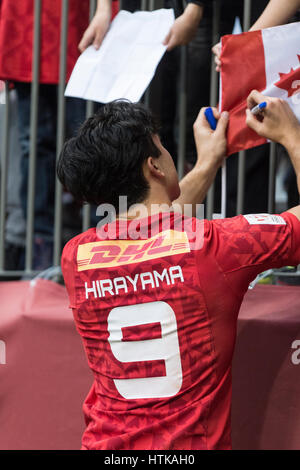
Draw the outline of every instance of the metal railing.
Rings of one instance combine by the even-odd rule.
[[[37,128],[38,120],[41,22],[41,0],[34,0],[34,31],[32,73],[30,124],[30,148],[28,182],[28,189],[25,252],[25,271],[11,271],[5,270],[5,226],[7,191],[7,181],[9,146],[10,111],[9,88],[7,82],[5,86],[5,112],[1,146],[1,190],[0,213],[0,276],[32,276],[36,274],[33,268],[33,253],[35,206],[35,186],[37,155]],[[60,56],[58,94],[56,155],[58,157],[65,139],[66,104],[64,95],[66,76],[68,22],[69,0],[62,0],[62,6],[60,32]],[[178,171],[180,178],[184,173],[186,143],[187,83],[186,77],[188,64],[186,45],[181,48],[180,73],[180,89],[178,101],[179,116],[178,135]],[[54,243],[53,266],[59,266],[62,244],[62,188],[60,183],[56,180],[55,197],[54,228]],[[245,152],[240,152],[239,157],[237,188],[237,213],[243,213],[245,188]],[[270,212],[274,210],[275,204],[276,153],[274,144],[271,144],[270,156],[269,191],[268,207]],[[212,45],[219,41],[220,11],[220,0],[213,0]],[[218,98],[218,76],[215,70],[214,60],[212,56],[211,70],[210,105],[216,105]],[[212,186],[208,193],[206,205],[206,218],[212,218],[214,203],[214,190]],[[243,25],[245,31],[250,25],[251,0],[244,0],[244,12]],[[90,226],[91,210],[89,206],[84,206],[82,213],[82,229],[86,230]],[[142,0],[141,9],[152,10],[157,7],[155,0]],[[94,111],[94,102],[86,102],[86,117],[90,116]],[[96,7],[96,0],[90,0],[90,19],[93,15]]]

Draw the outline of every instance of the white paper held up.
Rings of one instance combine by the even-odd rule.
[[[66,88],[65,95],[105,103],[122,98],[135,102],[140,99],[154,76],[156,68],[166,50],[166,46],[162,44],[174,21],[174,9],[162,9],[149,12],[140,11],[133,13],[122,10],[114,19],[98,51],[91,45],[81,54],[76,63]]]

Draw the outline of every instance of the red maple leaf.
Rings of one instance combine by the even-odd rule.
[[[288,97],[289,97],[296,93],[300,91],[300,67],[294,70],[292,67],[289,73],[279,73],[280,79],[280,80],[273,85],[277,86],[279,88],[286,90],[288,93]],[[298,56],[299,63],[300,61],[300,55],[296,55]]]

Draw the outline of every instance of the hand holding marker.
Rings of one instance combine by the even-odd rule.
[[[215,130],[217,125],[217,122],[213,114],[212,108],[210,107],[208,107],[205,111],[205,116],[212,130]],[[267,106],[267,102],[264,101],[252,108],[251,111],[252,114],[256,115],[262,112]]]
[[[265,102],[262,102],[251,109],[251,113],[255,115],[259,114],[261,112],[266,108],[267,104],[267,102],[263,101]]]
[[[207,120],[210,125],[211,129],[214,130],[215,130],[217,126],[217,122],[213,114],[213,111],[211,107],[208,107],[205,111],[204,113]]]

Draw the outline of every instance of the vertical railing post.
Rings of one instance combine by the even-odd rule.
[[[154,1],[152,0],[141,0],[141,10],[144,11],[152,11],[154,8]],[[148,108],[150,107],[150,89],[151,83],[150,83],[145,92],[142,100],[145,106]]]
[[[238,161],[237,187],[237,207],[236,211],[237,215],[243,213],[244,207],[244,203],[245,181],[245,167],[246,157],[246,153],[244,150],[239,152]]]
[[[270,213],[274,213],[275,211],[275,201],[276,179],[276,162],[277,158],[276,151],[276,143],[272,142],[270,145],[269,162],[269,175],[268,196],[268,212]]]
[[[237,189],[237,214],[241,214],[244,210],[245,188],[246,161],[246,153],[243,149],[243,151],[239,152],[238,162]],[[243,31],[247,31],[250,27],[251,23],[251,0],[244,0],[243,28]]]
[[[90,227],[91,219],[91,208],[90,204],[87,204],[83,206],[82,215],[82,227],[83,231],[85,231]],[[94,114],[94,102],[90,100],[88,100],[86,104],[86,118],[88,118]],[[89,20],[91,21],[95,13],[97,4],[96,5],[96,0],[90,0]]]
[[[155,0],[149,0],[149,11],[153,11],[155,8]]]
[[[184,175],[185,156],[186,150],[186,137],[187,105],[187,46],[181,46],[180,51],[180,67],[179,90],[179,106],[178,111],[179,121],[178,125],[179,129],[178,144],[178,150],[177,171],[180,180]]]
[[[97,0],[90,0],[89,11],[89,23],[92,20],[95,14],[97,6]],[[86,116],[87,118],[93,114],[94,112],[94,102],[90,100],[88,100],[86,104]]]
[[[4,125],[1,134],[2,145],[1,146],[1,182],[0,205],[0,271],[4,271],[5,253],[5,240],[6,210],[7,192],[6,194],[7,188],[8,164],[9,148],[9,139],[10,117],[9,87],[8,82],[5,82],[5,92],[4,90],[5,102]]]
[[[251,23],[251,6],[252,0],[244,0],[244,4],[243,21],[243,31],[247,31],[250,29]]]
[[[141,0],[141,10],[144,11],[148,10],[148,0]]]
[[[66,106],[64,94],[66,81],[67,59],[67,48],[68,26],[68,18],[69,0],[62,0],[61,23],[60,50],[59,78],[58,95],[57,133],[56,152],[56,159],[58,160],[65,138],[65,108]],[[55,198],[55,211],[54,234],[54,260],[53,258],[54,265],[59,265],[60,261],[62,238],[62,186],[56,177]]]
[[[215,65],[214,56],[212,56],[211,63],[211,69],[210,92],[210,106],[216,106],[218,97],[218,80],[219,76],[215,69]],[[213,12],[212,35],[212,44],[216,44],[219,40],[220,13],[220,0],[213,0]],[[211,219],[213,214],[214,208],[214,182],[210,188],[207,194],[206,211],[206,218]]]
[[[34,230],[35,208],[35,183],[36,169],[37,147],[38,108],[39,94],[40,53],[40,34],[41,12],[41,0],[35,0],[34,5],[34,20],[33,43],[32,72],[31,97],[30,120],[30,139],[29,162],[28,181],[27,204],[26,237],[25,271],[30,272],[32,269],[33,248]]]

